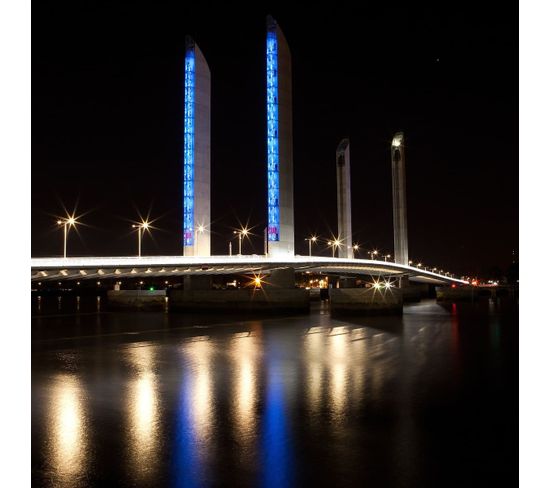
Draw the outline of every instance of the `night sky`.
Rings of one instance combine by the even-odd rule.
[[[135,255],[138,237],[130,232],[131,223],[149,212],[159,230],[144,239],[143,254],[181,254],[182,236],[183,59],[186,33],[195,39],[210,65],[212,80],[211,145],[213,254],[226,254],[232,230],[248,222],[258,237],[245,244],[244,253],[262,253],[266,211],[265,72],[265,16],[270,13],[278,21],[289,43],[293,62],[294,186],[296,254],[308,254],[304,238],[313,233],[328,238],[337,232],[335,147],[344,136],[351,140],[352,216],[354,239],[366,251],[374,248],[393,255],[393,239],[390,143],[395,131],[405,132],[407,173],[409,258],[460,274],[482,274],[495,265],[506,270],[518,245],[518,50],[517,11],[490,7],[485,11],[461,3],[426,9],[415,3],[401,9],[392,2],[369,3],[360,9],[335,1],[334,7],[284,8],[259,4],[245,8],[221,8],[207,2],[178,2],[169,7],[158,2],[98,6],[86,1],[54,6],[41,2],[33,5],[32,74],[32,256],[50,256],[62,254],[62,233],[55,225],[55,218],[76,207],[84,225],[69,238],[69,255]],[[330,255],[330,251],[318,246],[314,253]]]

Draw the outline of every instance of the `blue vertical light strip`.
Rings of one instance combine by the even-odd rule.
[[[279,149],[278,126],[278,99],[277,46],[277,36],[275,30],[268,30],[267,35],[266,51],[267,79],[267,162],[268,184],[268,241],[279,241],[280,233],[279,185]]]
[[[189,46],[186,51],[185,62],[185,96],[184,119],[184,156],[183,187],[183,208],[184,220],[183,224],[184,240],[184,246],[192,246],[194,243],[194,158],[195,132],[194,128],[195,116],[195,57],[194,46]]]

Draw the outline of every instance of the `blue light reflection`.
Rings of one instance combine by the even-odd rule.
[[[282,364],[278,361],[272,361],[268,357],[268,374],[265,395],[265,409],[262,421],[261,443],[262,451],[262,486],[269,487],[293,486],[294,474],[292,445],[287,416],[288,412],[285,404],[284,375],[280,369]]]

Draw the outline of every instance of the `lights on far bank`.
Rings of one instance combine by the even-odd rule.
[[[395,285],[389,281],[382,281],[378,280],[371,283],[370,282],[370,287],[375,289],[376,290],[381,290],[385,289],[386,290],[390,289]]]

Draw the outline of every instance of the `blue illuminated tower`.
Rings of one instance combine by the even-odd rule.
[[[209,67],[200,49],[191,38],[187,36],[186,41],[185,64],[184,125],[183,176],[183,255],[188,256],[210,256],[210,251],[210,93],[211,80]]]
[[[266,74],[267,132],[268,233],[268,248],[270,256],[285,255],[294,255],[293,172],[292,117],[292,89],[291,56],[287,42],[276,21],[269,15],[267,21],[266,56]]]

